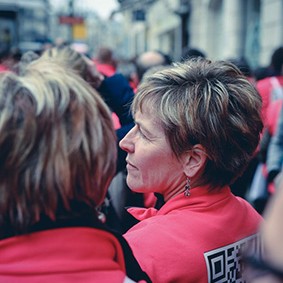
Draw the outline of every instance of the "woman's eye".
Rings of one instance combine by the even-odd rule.
[[[147,140],[150,140],[143,132],[139,126],[139,125],[136,124],[136,129],[138,134],[143,138]]]
[[[140,128],[139,127],[139,132],[142,138],[144,138],[148,140],[150,139],[144,134]]]
[[[144,132],[140,131],[141,136],[144,138],[149,139],[142,133]]]

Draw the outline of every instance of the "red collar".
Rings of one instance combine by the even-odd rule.
[[[210,190],[208,186],[202,186],[204,187],[199,187],[192,189],[189,197],[184,196],[184,194],[180,194],[174,197],[168,201],[158,210],[154,208],[145,208],[131,207],[126,210],[135,218],[140,221],[152,217],[156,215],[165,215],[174,210],[183,208],[188,207],[191,209],[202,207],[206,207],[214,203],[223,199],[231,196],[231,192],[228,186],[222,188]]]

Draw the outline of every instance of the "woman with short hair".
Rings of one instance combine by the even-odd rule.
[[[261,114],[261,98],[254,87],[233,64],[222,61],[213,62],[203,59],[193,59],[183,63],[179,63],[146,77],[139,87],[132,105],[132,110],[136,125],[119,144],[127,153],[127,185],[135,192],[148,193],[153,192],[163,197],[165,204],[158,210],[133,208],[127,209],[139,222],[126,232],[125,236],[143,269],[149,274],[153,282],[203,283],[208,282],[236,282],[241,276],[241,269],[239,252],[240,246],[256,237],[257,230],[262,218],[245,200],[234,196],[229,187],[243,172],[253,156],[258,144],[262,127]]]

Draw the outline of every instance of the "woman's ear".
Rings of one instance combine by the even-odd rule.
[[[185,153],[183,157],[183,166],[185,175],[190,178],[193,178],[199,174],[204,169],[207,159],[207,155],[204,148],[199,144],[195,145],[194,145],[192,149]]]

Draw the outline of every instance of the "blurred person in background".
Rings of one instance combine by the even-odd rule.
[[[136,218],[137,224],[125,233],[125,237],[128,241],[138,261],[154,282],[202,283],[211,282],[226,282],[240,280],[241,272],[239,249],[241,245],[257,238],[256,234],[262,218],[247,201],[232,194],[229,186],[244,172],[258,145],[262,128],[261,112],[261,99],[255,88],[235,66],[228,62],[213,62],[203,59],[195,59],[182,63],[176,63],[169,67],[144,78],[133,101],[132,112],[135,119],[135,125],[119,144],[127,153],[127,183],[132,191],[142,193],[157,193],[163,196],[165,203],[160,209],[128,208],[129,213]]]
[[[143,77],[143,76],[150,68],[158,66],[164,66],[169,65],[173,62],[172,61],[169,55],[157,50],[158,51],[155,50],[151,51],[147,51],[140,54],[135,60],[136,69],[137,75],[137,79],[138,83],[140,83]]]
[[[18,65],[21,59],[22,55],[22,53],[20,49],[15,47],[12,47],[9,52],[7,59],[6,58],[5,64],[9,70],[10,70],[17,73],[18,71]]]
[[[116,73],[116,69],[117,65],[116,61],[113,56],[113,50],[107,47],[100,47],[97,53],[97,55],[93,60],[96,66],[97,71],[102,74],[102,75],[107,77],[112,76]],[[121,127],[120,120],[119,122],[119,117],[114,113],[113,112],[112,116],[115,128],[117,129]]]
[[[271,135],[269,145],[267,149],[266,161],[267,171],[267,182],[270,183],[274,181],[274,180],[282,170],[283,160],[283,110],[282,105],[283,101],[281,99],[279,106],[280,108],[276,126],[274,133]],[[277,113],[273,113],[273,115],[275,114]]]
[[[21,76],[10,72],[0,76],[0,123],[0,191],[1,195],[0,212],[0,282],[10,283],[57,282],[63,283],[72,282],[132,282],[141,280],[150,281],[145,273],[141,270],[125,240],[120,236],[107,230],[100,220],[100,207],[105,197],[108,186],[115,173],[116,161],[116,138],[111,119],[111,112],[98,93],[84,80],[60,61],[56,63],[41,58],[21,67]]]
[[[269,105],[272,101],[279,99],[283,99],[282,91],[283,85],[283,47],[278,47],[273,53],[271,57],[270,69],[272,70],[270,76],[258,81],[257,82],[256,87],[262,98],[263,103],[262,108],[262,118],[265,126],[266,122],[266,112]]]
[[[270,70],[270,76],[256,82],[256,87],[262,98],[263,103],[262,108],[262,116],[264,127],[259,146],[257,156],[259,162],[254,175],[248,195],[249,200],[257,210],[262,213],[269,198],[270,194],[274,193],[274,186],[273,179],[280,168],[277,166],[282,166],[277,162],[280,161],[282,148],[272,145],[272,149],[270,151],[271,141],[277,140],[278,135],[274,140],[273,136],[275,136],[278,128],[278,124],[279,114],[282,108],[283,92],[283,78],[282,74],[283,68],[283,47],[278,47],[273,53],[271,57]]]
[[[266,120],[265,125],[260,142],[257,152],[255,156],[255,160],[257,160],[257,166],[254,173],[247,196],[247,198],[257,211],[262,214],[268,201],[270,196],[275,192],[275,186],[274,179],[281,169],[281,163],[279,162],[282,157],[282,146],[278,145],[277,140],[280,144],[280,139],[278,141],[278,136],[274,139],[275,134],[277,136],[277,132],[280,131],[279,120],[281,110],[283,104],[283,100],[279,99],[271,102],[267,108],[266,115]],[[267,166],[267,159],[269,164]],[[276,141],[275,144],[271,145]]]
[[[115,59],[114,58],[112,49],[111,49],[107,47],[100,47],[97,53],[97,54],[93,60],[96,65],[97,70],[102,74],[105,76],[111,76],[115,74],[117,66],[117,63]]]
[[[267,109],[266,120],[271,120],[269,128],[273,127],[273,132],[269,138],[269,143],[266,149],[267,181],[271,183],[274,179],[282,170],[283,156],[283,111],[282,107],[283,101],[283,47],[279,47],[274,53],[272,57],[273,65],[275,66],[274,69],[277,70],[276,76],[270,78],[273,88],[271,92],[269,97],[270,101]],[[268,128],[266,124],[266,131],[268,131]]]
[[[0,53],[0,72],[7,71],[17,72],[18,64],[21,58],[22,54],[22,53],[18,48],[12,47],[12,48],[6,51]]]
[[[10,70],[6,63],[6,59],[7,60],[9,56],[9,52],[7,51],[0,51],[0,73],[5,72]]]
[[[123,74],[127,79],[134,92],[136,92],[137,84],[136,68],[135,64],[134,59],[120,59],[118,62],[116,72]]]

